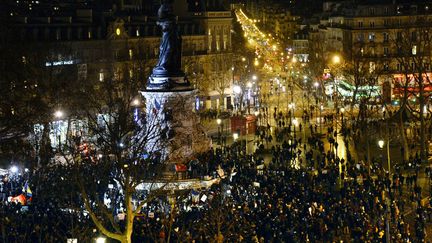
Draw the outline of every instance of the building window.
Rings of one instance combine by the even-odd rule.
[[[387,56],[389,53],[389,48],[388,47],[384,47],[384,51],[382,52],[384,52],[384,56]]]
[[[219,51],[220,51],[220,35],[216,35],[216,50]]]
[[[373,33],[369,33],[368,39],[370,40],[368,41],[374,41],[375,39],[375,34]]]
[[[131,49],[129,49],[129,59],[132,60],[133,58],[133,50]]]
[[[358,23],[358,27],[362,28],[363,26],[363,21],[359,21]]]
[[[373,28],[375,24],[373,21],[371,22],[370,23],[370,27],[372,27]]]
[[[224,33],[223,40],[223,47],[225,51],[227,48],[228,36],[225,34]]]
[[[58,29],[56,31],[56,40],[60,40],[61,38],[61,31],[62,30]]]
[[[389,19],[384,19],[384,25],[387,26],[389,25]]]
[[[88,32],[88,39],[91,39],[92,37],[92,33],[90,29]]]
[[[388,71],[389,69],[389,63],[388,62],[384,62],[383,67],[384,71]]]
[[[210,28],[208,31],[208,50],[211,51],[212,49],[212,36]]]
[[[414,45],[412,47],[412,55],[416,55],[417,53],[417,47],[418,46]]]
[[[136,36],[139,37],[140,35],[139,29],[137,27],[136,32]]]
[[[363,33],[359,33],[357,37],[357,39],[359,42],[363,42],[364,40],[364,34]]]
[[[417,34],[415,31],[411,33],[411,40],[413,41],[417,41]]]
[[[376,66],[375,62],[369,62],[369,73],[373,73],[375,71],[376,67]]]
[[[401,63],[397,63],[397,71],[401,71],[402,67]]]
[[[389,34],[387,33],[383,33],[383,40],[384,42],[388,42],[389,40]]]

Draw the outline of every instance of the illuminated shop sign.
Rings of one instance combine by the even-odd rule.
[[[63,61],[59,61],[51,62],[47,62],[46,61],[45,66],[49,67],[47,66],[55,66],[66,65],[70,65],[74,64],[74,61],[72,60],[67,60]]]

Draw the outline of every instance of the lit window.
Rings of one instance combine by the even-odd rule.
[[[417,47],[415,44],[412,48],[412,55],[416,55],[417,53]]]
[[[224,34],[223,39],[223,47],[225,51],[227,49],[227,45],[228,37],[226,34]]]
[[[92,37],[92,32],[90,31],[88,31],[88,39],[91,39]]]
[[[131,49],[129,49],[129,58],[132,59],[133,57],[133,50]]]
[[[136,29],[136,36],[139,37],[140,35],[139,29]]]
[[[376,67],[375,62],[370,62],[369,65],[369,72],[372,73],[375,71]]]
[[[216,47],[217,51],[220,51],[220,36],[218,35],[216,35]]]
[[[121,32],[120,28],[116,28],[116,35],[119,36],[120,36]]]

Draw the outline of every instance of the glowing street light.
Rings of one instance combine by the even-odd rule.
[[[252,83],[251,82],[247,82],[247,86],[248,88],[252,88]]]
[[[233,138],[235,142],[238,138],[239,136],[239,134],[238,133],[233,133]]]
[[[253,75],[252,78],[252,80],[255,80],[253,81],[257,80],[257,76],[255,75]]]
[[[54,116],[57,118],[62,118],[64,116],[64,112],[60,110],[58,110],[54,112]]]
[[[18,170],[19,170],[17,166],[12,166],[10,169],[11,173],[15,173],[14,174],[18,172]]]
[[[257,59],[254,61],[254,65],[257,66],[259,65],[259,61]]]
[[[383,149],[385,143],[384,140],[379,140],[378,143],[379,148],[382,149]]]
[[[234,93],[239,94],[242,92],[241,87],[237,85],[234,85],[233,88]]]
[[[216,121],[218,125],[220,125],[222,121],[219,117]]]
[[[294,126],[297,127],[299,124],[298,120],[295,118],[294,117],[293,121],[292,121]]]
[[[139,106],[140,104],[140,100],[139,99],[135,99],[132,101],[132,105],[135,106]]]
[[[339,64],[341,61],[341,57],[338,55],[334,55],[332,59],[332,62],[335,64]]]
[[[317,89],[319,87],[319,83],[317,82],[315,82],[314,85]]]

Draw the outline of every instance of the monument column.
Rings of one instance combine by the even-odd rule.
[[[145,90],[141,91],[146,103],[146,114],[147,122],[158,129],[161,137],[151,138],[146,149],[150,152],[159,152],[162,162],[166,163],[168,169],[173,170],[175,164],[185,164],[191,160],[195,154],[207,151],[210,147],[211,140],[207,136],[203,128],[199,122],[199,118],[194,111],[196,92],[191,85],[181,68],[181,47],[182,40],[177,28],[177,21],[176,17],[173,13],[173,0],[163,0],[158,12],[158,19],[157,23],[162,29],[162,37],[160,45],[160,52],[158,62],[154,68],[152,73],[148,79]]]

